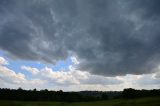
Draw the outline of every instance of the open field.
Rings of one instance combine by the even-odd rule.
[[[160,106],[160,97],[149,97],[147,98],[132,99],[130,100],[118,99],[105,101],[89,102],[79,102],[71,103],[55,102],[29,102],[13,101],[0,101],[0,106]]]

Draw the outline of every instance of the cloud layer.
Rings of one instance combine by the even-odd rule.
[[[42,79],[48,81],[48,83],[61,86],[67,86],[81,84],[87,85],[85,84],[94,85],[108,85],[121,84],[122,82],[122,81],[116,78],[112,77],[104,77],[96,75],[93,75],[87,72],[80,71],[78,70],[73,69],[75,68],[70,68],[70,70],[66,71],[55,71],[50,68],[46,67],[39,70],[36,68],[31,67],[27,66],[24,66],[20,67],[24,70],[25,70],[31,73],[33,76],[34,77],[38,79]],[[35,72],[36,69],[36,74]]]
[[[160,80],[159,75],[160,71],[152,74],[138,75],[131,75],[112,77],[106,77],[98,75],[94,75],[87,72],[82,71],[74,69],[74,66],[70,66],[69,70],[67,71],[62,71],[64,70],[58,71],[54,71],[53,69],[46,67],[39,69],[35,67],[25,66],[21,66],[20,68],[22,69],[21,72],[16,72],[16,70],[13,70],[7,67],[10,66],[5,63],[9,63],[2,57],[0,57],[0,61],[1,60],[5,61],[2,63],[1,61],[0,66],[0,87],[15,88],[21,87],[25,89],[31,89],[36,88],[40,90],[41,89],[45,89],[58,90],[62,89],[66,91],[70,91],[91,90],[123,90],[124,88],[128,88],[130,87],[138,89],[152,89],[159,88],[160,86]],[[28,74],[25,72],[29,72]]]
[[[160,31],[159,29],[160,25],[159,0],[145,0],[141,1],[137,0],[132,1],[124,0],[119,1],[119,0],[72,0],[67,1],[65,0],[17,0],[0,0],[0,49],[7,52],[11,57],[15,59],[30,60],[41,61],[54,64],[59,61],[75,55],[78,60],[77,69],[100,75],[109,76],[113,76],[131,74],[142,74],[155,72],[160,62],[160,52],[159,48],[160,42]]]
[[[84,90],[92,88],[93,90],[92,86],[101,86],[118,85],[123,83],[123,81],[116,78],[110,77],[104,77],[96,75],[93,75],[87,72],[80,71],[76,70],[71,66],[70,65],[70,70],[66,71],[55,71],[52,69],[47,67],[40,69],[27,66],[21,66],[22,71],[20,72],[16,72],[16,70],[13,70],[9,68],[6,66],[6,62],[9,63],[2,57],[0,57],[0,60],[3,60],[3,64],[1,61],[0,66],[0,87],[15,88],[22,87],[26,89],[31,89],[35,88],[40,89],[48,89],[57,90],[62,89],[66,91],[67,90]],[[77,86],[87,86],[91,88],[77,88]],[[31,74],[26,74],[25,71],[27,71]],[[95,88],[93,89],[97,90],[99,89]]]
[[[13,70],[7,67],[6,65],[8,64],[7,60],[6,60],[2,57],[0,57],[0,87],[4,87],[9,88],[7,87],[13,88],[24,87],[26,89],[37,87],[41,87],[41,85],[43,85],[46,81],[44,80],[32,78],[29,81],[26,77],[25,74],[21,73],[17,73]]]

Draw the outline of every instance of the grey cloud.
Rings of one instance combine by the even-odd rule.
[[[160,1],[158,0],[151,1],[149,0],[145,0],[137,1],[139,0],[136,0],[132,1],[125,1],[130,5],[127,5],[131,8],[128,10],[133,11],[135,11],[142,14],[140,15],[144,17],[142,18],[150,18],[153,17],[151,18],[156,17],[159,18],[156,16],[159,16],[160,14],[159,9],[160,9],[159,5]]]
[[[104,77],[100,76],[95,76],[93,75],[88,78],[86,79],[81,79],[80,83],[81,81],[81,84],[88,84],[93,85],[91,84],[95,85],[93,84],[97,85],[95,84],[104,85],[114,85],[118,84],[116,85],[121,84],[124,82],[115,78]]]
[[[72,0],[68,1],[64,0],[26,0],[11,0],[13,1],[6,0],[2,0],[0,4],[0,19],[2,20],[0,23],[0,48],[5,51],[6,51],[13,57],[17,59],[23,59],[41,61],[52,63],[56,63],[58,60],[62,60],[72,55],[76,55],[81,64],[76,65],[78,69],[91,72],[91,73],[98,74],[106,76],[112,76],[130,74],[137,74],[152,73],[154,68],[158,66],[160,61],[159,56],[160,51],[159,48],[160,37],[159,36],[160,33],[159,28],[160,24],[159,15],[159,6],[160,2],[157,0],[152,1],[148,0],[139,1],[139,0],[130,1],[124,0],[119,1],[117,0]]]
[[[154,85],[159,85],[160,83],[160,79],[159,78],[155,78],[151,75],[145,75],[143,76],[135,82],[140,85],[151,85],[149,86]]]

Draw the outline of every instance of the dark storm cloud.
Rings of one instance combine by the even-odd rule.
[[[77,67],[81,70],[88,71],[95,74],[110,76],[130,74],[141,74],[153,72],[159,64],[160,60],[159,56],[160,50],[160,32],[159,28],[160,26],[159,7],[160,3],[159,0],[136,0],[132,1],[124,0],[71,0],[23,0],[2,0],[0,3],[0,48],[5,51],[6,51],[12,56],[18,59],[24,59],[48,62],[53,63],[73,55],[77,56],[80,63]]]

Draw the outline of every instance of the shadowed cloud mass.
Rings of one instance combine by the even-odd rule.
[[[0,0],[0,49],[7,52],[9,56],[15,59],[41,61],[54,64],[60,60],[64,60],[69,57],[75,56],[79,63],[75,66],[79,70],[86,71],[95,74],[107,76],[113,76],[131,74],[143,74],[155,72],[160,62],[159,53],[160,55],[160,29],[159,31],[160,23],[160,0],[142,0],[144,1],[136,0],[132,1],[126,0],[54,0]]]

